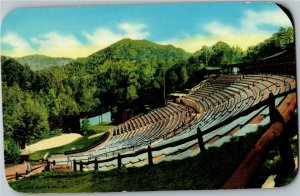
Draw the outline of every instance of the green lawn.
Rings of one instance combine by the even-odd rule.
[[[29,159],[36,160],[41,159],[48,151],[49,153],[49,155],[54,154],[62,154],[66,151],[77,149],[81,149],[92,145],[97,143],[104,135],[102,134],[95,137],[89,139],[90,135],[84,136],[68,144],[62,146],[44,150],[38,151],[32,154],[31,153]]]
[[[75,149],[79,149],[87,147],[92,145],[96,143],[103,137],[103,135],[106,131],[116,126],[110,123],[100,123],[100,124],[89,127],[89,130],[94,130],[97,134],[97,136],[89,139],[89,137],[92,135],[84,136],[82,137],[69,144],[62,146],[50,149],[49,149],[38,151],[30,155],[30,159],[35,160],[41,159],[48,151],[50,156],[50,154],[62,154],[66,151],[72,150]],[[56,134],[55,134],[47,136],[44,138],[42,139],[47,139],[56,136],[60,135],[63,133],[58,133]],[[103,134],[99,135],[99,133],[103,133]]]
[[[65,192],[103,192],[112,191],[116,192],[125,191],[144,191],[167,190],[189,190],[212,189],[219,189],[232,174],[256,142],[262,133],[262,131],[258,131],[247,135],[243,137],[233,137],[230,142],[224,144],[219,148],[211,148],[195,157],[177,161],[167,162],[163,162],[150,168],[146,166],[139,168],[121,169],[117,169],[105,172],[65,172],[61,173],[55,172],[48,172],[40,174],[10,183],[10,186],[17,191],[30,193]]]
[[[94,125],[89,127],[88,129],[90,130],[94,130],[98,132],[104,132],[116,126],[117,125],[114,125],[110,123],[99,123],[101,124]]]

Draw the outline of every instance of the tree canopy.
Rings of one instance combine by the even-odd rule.
[[[268,39],[254,46],[252,46],[247,49],[247,53],[245,57],[243,59],[244,62],[251,62],[256,61],[275,54],[284,50],[294,47],[294,31],[292,27],[285,28],[281,27],[280,27],[279,31],[275,33]]]
[[[293,28],[280,28],[279,31],[263,42],[255,46],[249,47],[246,52],[237,46],[231,46],[224,42],[220,41],[210,47],[204,46],[193,54],[188,53],[181,49],[170,45],[161,45],[145,40],[138,40],[124,39],[85,58],[81,58],[64,65],[59,65],[33,71],[26,63],[22,65],[13,58],[1,56],[1,65],[3,109],[5,147],[5,156],[11,158],[17,156],[16,148],[22,148],[33,140],[47,135],[50,129],[48,121],[50,117],[73,115],[96,110],[112,111],[113,115],[130,108],[140,109],[149,104],[152,108],[164,105],[164,81],[167,92],[171,92],[195,85],[201,80],[201,70],[207,66],[220,66],[228,64],[252,61],[269,56],[277,52],[285,50],[294,44]]]

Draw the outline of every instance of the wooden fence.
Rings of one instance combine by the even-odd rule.
[[[280,113],[273,104],[271,115],[271,121],[272,125],[268,129],[260,138],[256,143],[253,149],[252,149],[233,174],[225,183],[222,187],[222,189],[231,189],[244,188],[251,179],[257,170],[263,163],[266,155],[270,150],[272,146],[277,145],[279,150],[281,159],[282,167],[278,174],[288,174],[294,170],[295,166],[293,155],[290,143],[287,136],[287,124],[290,120],[292,115],[291,115],[296,105],[296,95],[288,104],[287,109]]]
[[[130,157],[135,157],[142,154],[147,153],[148,157],[148,165],[151,167],[153,164],[153,159],[152,152],[162,150],[166,148],[173,147],[189,142],[196,139],[198,140],[199,147],[202,152],[206,150],[204,141],[203,136],[231,122],[240,117],[247,115],[256,110],[264,106],[268,105],[270,112],[270,116],[271,122],[273,127],[277,122],[276,112],[275,99],[284,96],[291,94],[296,92],[296,88],[288,91],[274,96],[271,92],[269,98],[257,104],[246,110],[245,110],[234,116],[230,117],[222,122],[202,132],[198,127],[196,134],[190,136],[171,143],[156,147],[152,147],[149,144],[147,149],[142,149],[130,154],[122,154],[118,153],[116,157],[107,158],[107,159],[100,160],[96,158],[90,161],[84,162],[81,160],[79,161],[73,160],[73,170],[77,172],[77,165],[79,165],[79,171],[83,171],[83,166],[86,165],[94,164],[94,170],[98,170],[99,163],[103,163],[112,161],[117,159],[117,164],[118,168],[122,168],[122,159]],[[56,164],[55,160],[53,161],[46,160],[47,164],[45,168],[46,171],[50,171]],[[15,180],[20,179],[21,174],[16,173]],[[29,160],[35,162],[45,162],[45,160]],[[223,189],[224,188],[233,188],[227,185],[224,185]],[[234,187],[240,187],[236,186]]]
[[[270,116],[273,110],[276,98],[288,95],[288,94],[296,92],[296,88],[291,90],[274,96],[272,93],[271,93],[268,99],[265,100],[248,109],[241,112],[237,115],[233,116],[214,126],[204,131],[201,131],[200,128],[197,128],[197,133],[188,137],[181,139],[177,141],[160,146],[156,147],[152,147],[149,144],[147,149],[142,149],[130,154],[122,154],[118,153],[117,157],[113,157],[106,159],[100,160],[96,158],[93,160],[84,162],[80,161],[73,160],[73,170],[77,172],[77,165],[79,165],[80,171],[83,171],[83,165],[87,165],[94,164],[95,166],[95,170],[98,170],[98,164],[112,161],[117,159],[118,167],[119,169],[122,165],[122,159],[130,157],[135,157],[142,154],[147,153],[148,155],[148,165],[151,166],[153,165],[153,161],[152,152],[162,150],[166,148],[174,147],[191,141],[197,139],[199,144],[200,151],[205,151],[205,144],[203,140],[203,136],[229,123],[242,116],[247,115],[256,110],[266,105],[268,105],[270,109]],[[270,118],[273,119],[272,115]],[[51,164],[56,165],[52,162]]]

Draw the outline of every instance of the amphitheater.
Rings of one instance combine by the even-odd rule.
[[[296,78],[290,75],[274,74],[224,74],[214,78],[209,78],[203,81],[191,89],[188,93],[181,96],[172,101],[167,102],[166,106],[155,109],[145,114],[138,115],[110,130],[107,138],[103,142],[89,150],[83,152],[61,155],[53,155],[47,159],[50,169],[66,168],[76,170],[79,164],[81,170],[97,170],[104,171],[119,167],[139,167],[150,164],[155,164],[165,161],[169,161],[178,160],[199,155],[203,151],[211,147],[219,147],[224,143],[228,142],[232,137],[239,136],[243,136],[248,133],[257,131],[261,127],[270,124],[270,113],[268,105],[268,97],[274,97],[276,108],[285,100],[290,92],[296,90]]]

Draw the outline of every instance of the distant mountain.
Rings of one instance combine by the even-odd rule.
[[[31,69],[35,71],[38,70],[46,69],[53,66],[57,66],[59,67],[67,64],[74,61],[73,59],[64,57],[49,57],[49,56],[34,54],[36,55],[31,55],[18,58],[14,58],[16,61],[23,65],[28,65]]]
[[[157,44],[147,40],[134,40],[127,38],[125,38],[113,44],[108,47],[97,52],[87,57],[87,63],[90,65],[96,65],[103,64],[106,60],[115,61],[134,61],[138,64],[143,62],[148,61],[154,64],[162,64],[168,68],[177,63],[184,60],[188,59],[192,54],[185,52],[182,48],[177,48],[171,45],[163,45]]]

